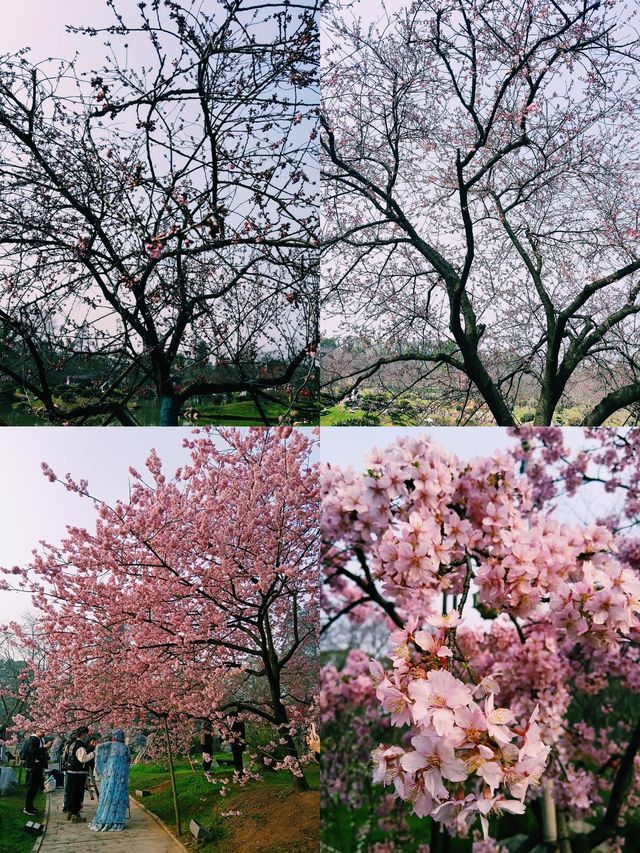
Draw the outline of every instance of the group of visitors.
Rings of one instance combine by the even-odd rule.
[[[108,738],[101,742],[98,736],[91,736],[88,726],[82,726],[73,733],[61,750],[61,770],[64,774],[64,796],[63,811],[67,816],[67,820],[78,823],[87,821],[81,814],[86,790],[95,791],[98,798],[98,807],[89,829],[96,831],[119,831],[124,829],[129,807],[129,769],[131,758],[123,729],[115,729]],[[35,796],[44,786],[44,774],[49,762],[49,753],[55,741],[45,743],[45,733],[38,729],[24,744],[20,755],[27,769],[27,779],[24,812],[32,817],[36,815],[34,804]],[[100,779],[99,789],[96,781],[96,775]]]
[[[225,731],[226,739],[230,746],[235,773],[240,780],[244,775],[244,767],[243,754],[246,748],[246,731],[245,722],[238,718],[228,718]],[[218,766],[213,755],[215,742],[214,735],[211,723],[206,721],[201,729],[200,740],[204,773],[208,781],[213,781],[211,774],[212,766]],[[314,722],[312,723],[306,738],[307,745],[318,763],[320,762],[320,739]]]
[[[244,720],[235,718],[230,721],[228,736],[228,740],[230,744],[234,768],[239,778],[243,778],[244,770],[243,754],[246,748],[246,732]],[[200,738],[200,744],[202,748],[203,769],[206,777],[211,781],[211,769],[215,761],[213,756],[214,748],[214,737],[211,723],[205,722]]]

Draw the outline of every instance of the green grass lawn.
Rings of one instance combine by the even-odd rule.
[[[183,836],[187,832],[190,819],[196,819],[214,834],[214,842],[202,845],[202,850],[215,850],[217,842],[225,836],[226,830],[223,819],[211,815],[212,805],[220,798],[217,793],[218,789],[206,780],[203,773],[194,773],[187,762],[177,762],[175,769],[182,829]],[[153,793],[143,798],[136,797],[147,809],[159,817],[173,832],[177,834],[174,808],[168,770],[156,764],[132,765],[130,772],[130,792],[135,798],[135,789],[151,789]],[[158,790],[152,790],[158,786],[163,786]]]
[[[25,830],[25,823],[30,820],[37,820],[41,821],[44,817],[45,798],[44,794],[38,794],[35,803],[38,818],[30,818],[23,813],[24,801],[24,785],[19,785],[4,795],[0,795],[0,853],[27,853],[32,849],[36,837]]]
[[[199,413],[198,423],[205,423],[231,425],[235,422],[239,425],[264,425],[253,402],[246,400],[218,406],[207,404],[195,407]],[[262,405],[269,422],[275,424],[282,415],[289,413],[291,420],[307,424],[317,425],[319,417],[317,411],[311,407],[297,405],[289,412],[288,406],[279,403],[269,402],[263,402]]]
[[[368,414],[362,409],[348,409],[341,405],[335,405],[322,411],[320,418],[320,422],[322,426],[331,426],[368,425],[369,421],[372,425],[376,425],[380,420],[379,416]]]
[[[207,404],[193,407],[199,412],[199,423],[221,424],[228,425],[263,425],[263,421],[259,415],[255,405],[252,401],[241,401],[218,406]],[[263,408],[270,422],[275,423],[281,415],[287,411],[286,406],[275,403],[264,403]]]
[[[193,771],[187,760],[181,760],[175,763],[175,770],[182,829],[182,839],[184,843],[190,844],[189,823],[193,818],[211,831],[214,837],[212,841],[199,843],[197,847],[198,851],[219,851],[221,842],[231,837],[231,831],[228,819],[221,817],[219,813],[237,809],[240,801],[246,802],[254,793],[264,797],[265,789],[274,797],[294,790],[290,773],[266,773],[263,782],[252,781],[243,787],[230,786],[228,794],[224,798],[219,795],[220,786],[208,782],[199,766]],[[139,800],[147,809],[156,815],[176,834],[176,827],[173,801],[168,768],[156,764],[132,765],[130,773],[130,791],[134,797],[136,789],[152,790],[151,794]],[[304,772],[311,787],[317,790],[319,786],[319,766]],[[211,771],[214,776],[226,777],[230,776],[230,768],[219,768]]]

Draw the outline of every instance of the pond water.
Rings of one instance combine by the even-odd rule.
[[[48,426],[47,422],[36,417],[21,407],[14,408],[11,404],[0,400],[0,421],[10,426]],[[142,426],[153,426],[159,424],[159,404],[153,400],[143,400],[132,413],[136,421]],[[110,421],[110,426],[121,426],[117,420]],[[181,420],[181,425],[186,425],[187,421]]]
[[[10,403],[0,400],[0,424],[11,426],[49,426],[48,422],[39,419],[21,407],[14,408]],[[131,412],[137,423],[141,426],[159,426],[159,403],[151,399],[140,401],[136,408]],[[262,420],[254,413],[243,409],[237,412],[221,411],[216,422],[230,426],[239,426],[262,425]],[[194,426],[191,421],[181,418],[179,422],[179,426]],[[205,416],[197,423],[204,425],[212,421]],[[115,418],[108,426],[122,426]],[[274,413],[272,422],[276,421],[278,413]]]

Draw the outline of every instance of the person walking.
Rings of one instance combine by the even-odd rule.
[[[124,831],[129,805],[129,770],[132,756],[126,743],[123,729],[114,729],[110,743],[101,743],[96,750],[96,771],[100,779],[100,787],[98,807],[93,820],[89,826],[91,830],[98,832],[107,831]]]
[[[87,820],[79,814],[83,804],[88,775],[88,765],[94,757],[94,753],[88,751],[88,742],[89,728],[85,726],[78,729],[71,751],[67,772],[67,777],[65,789],[65,797],[67,812],[67,821],[80,822]]]
[[[48,755],[47,748],[44,743],[44,732],[40,728],[26,740],[21,752],[21,757],[27,769],[26,782],[25,803],[23,812],[31,816],[36,816],[34,804],[36,794],[44,788],[44,771],[48,763]]]
[[[233,718],[230,728],[230,738],[232,755],[235,769],[238,778],[242,778],[244,774],[243,755],[246,748],[246,735],[245,722],[237,718]]]
[[[200,738],[200,742],[202,749],[203,768],[206,777],[210,779],[210,771],[212,766],[214,745],[212,731],[210,723],[205,723]]]

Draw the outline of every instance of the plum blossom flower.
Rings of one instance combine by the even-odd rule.
[[[394,686],[389,680],[385,678],[379,684],[376,691],[376,695],[381,702],[384,710],[391,714],[391,723],[394,725],[405,725],[410,723],[412,719],[412,715],[411,708],[412,704],[409,698],[398,686]]]
[[[479,706],[475,702],[471,702],[468,706],[464,706],[456,709],[454,713],[454,719],[456,727],[463,732],[465,738],[463,743],[470,744],[475,744],[487,730],[487,721]]]
[[[372,757],[374,766],[373,781],[385,785],[389,785],[397,779],[400,768],[400,758],[405,755],[405,750],[396,746],[386,747],[382,745],[373,751]]]
[[[494,739],[500,743],[508,743],[513,737],[505,726],[514,718],[510,710],[503,708],[494,708],[494,697],[491,692],[485,699],[485,706],[484,710],[487,723],[487,731]]]
[[[467,808],[477,801],[476,794],[470,794],[463,798],[451,799],[441,803],[432,810],[432,817],[450,827],[456,826],[460,829],[469,825],[473,820],[475,816]],[[458,820],[462,814],[462,821]]]
[[[435,634],[425,631],[417,631],[414,636],[415,641],[422,650],[435,657],[452,657],[452,652],[445,644],[444,636],[440,632]]]
[[[369,670],[372,682],[375,688],[384,680],[385,676],[385,672],[381,664],[377,661],[371,659],[369,666]]]
[[[459,613],[455,609],[443,615],[434,614],[426,619],[427,622],[434,627],[448,629],[458,626],[462,621]]]
[[[443,778],[455,782],[463,782],[468,775],[465,763],[455,756],[453,745],[438,737],[417,735],[411,739],[411,743],[416,749],[412,752],[407,752],[400,760],[400,765],[413,777],[412,781],[405,779],[405,785],[413,785],[413,792],[414,811],[418,814],[427,804],[431,810],[435,803],[450,794],[443,784]],[[419,803],[415,792],[426,795]]]
[[[491,693],[496,694],[500,692],[500,686],[494,674],[490,674],[484,677],[483,677],[474,690],[473,693],[476,698],[481,698],[490,694]]]
[[[469,705],[472,700],[472,694],[471,689],[453,676],[447,670],[430,671],[426,679],[411,682],[408,689],[409,694],[414,701],[413,716],[415,722],[431,721],[437,733],[441,736],[451,733],[454,726],[454,709]]]
[[[480,819],[484,837],[486,840],[489,836],[488,829],[488,815],[491,814],[499,815],[503,812],[508,812],[514,814],[523,814],[525,811],[525,804],[518,800],[511,800],[499,795],[491,798],[479,799],[476,803],[466,807],[470,810],[478,810],[480,813]]]
[[[401,758],[400,763],[403,769],[414,775],[420,773],[426,789],[434,798],[440,799],[448,797],[448,792],[443,783],[443,778],[455,782],[463,781],[469,776],[464,762],[455,756],[453,744],[442,738],[425,735],[417,735],[410,740],[415,751],[408,752]]]
[[[477,773],[484,781],[493,793],[503,780],[504,772],[500,762],[494,760],[496,756],[492,749],[481,744],[477,748],[477,755],[474,761],[474,767]]]

